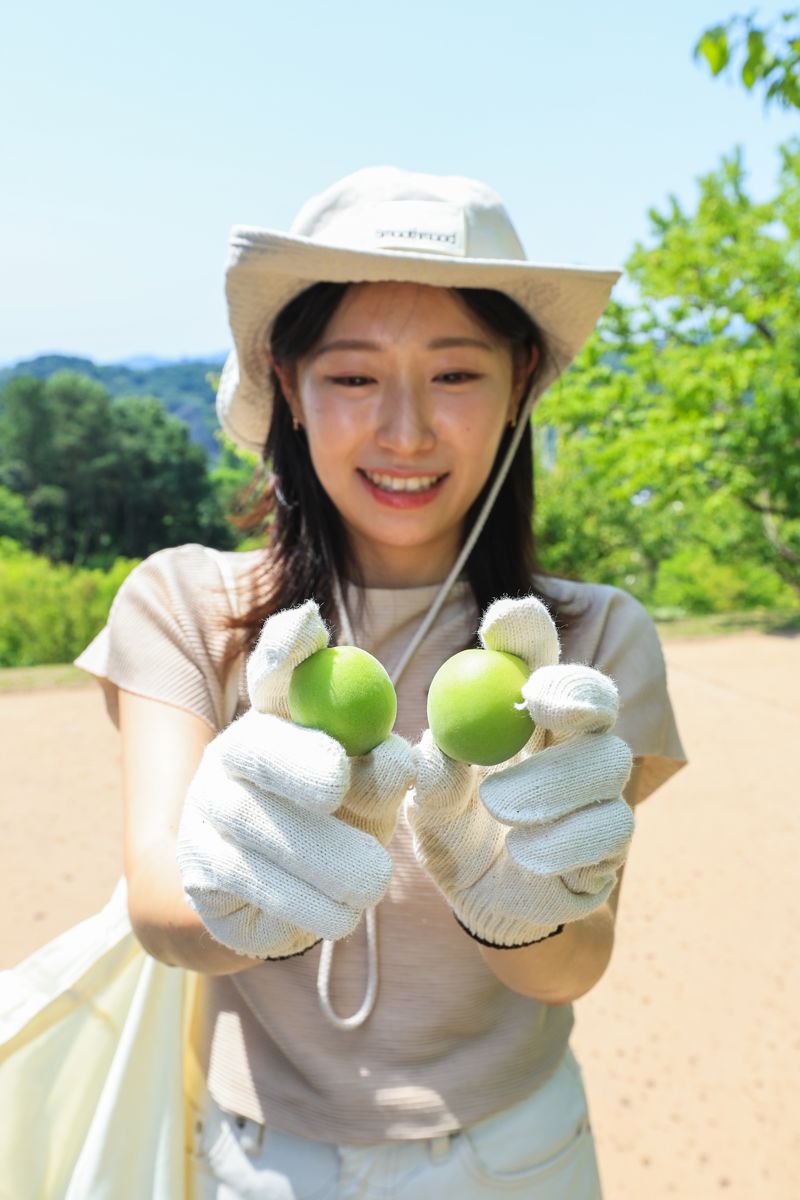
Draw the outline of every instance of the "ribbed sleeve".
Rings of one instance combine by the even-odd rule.
[[[225,699],[226,670],[223,663],[233,635],[224,627],[232,609],[216,557],[200,545],[191,544],[159,551],[138,565],[123,583],[112,604],[106,626],[76,660],[76,665],[97,677],[104,689],[111,718],[117,723],[117,693],[120,688],[185,709],[201,717],[214,731],[223,727],[227,719]]]
[[[644,607],[625,591],[605,585],[587,585],[548,580],[547,585],[569,603],[571,608],[584,614],[565,638],[562,647],[562,660],[587,663],[613,678],[620,692],[620,713],[614,732],[627,742],[640,765],[638,803],[659,787],[686,762],[667,688],[666,670],[660,641],[652,619]]]

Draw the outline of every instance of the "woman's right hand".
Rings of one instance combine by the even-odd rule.
[[[252,708],[209,743],[188,791],[179,829],[177,856],[183,887],[190,902],[215,940],[248,957],[281,958],[300,953],[322,938],[339,939],[353,932],[364,909],[379,902],[391,877],[391,859],[385,848],[394,832],[399,807],[415,776],[411,746],[395,734],[366,756],[349,760],[341,744],[322,732],[296,727],[288,718],[288,685],[295,666],[328,643],[328,634],[312,601],[298,608],[278,613],[266,622],[246,669]]]

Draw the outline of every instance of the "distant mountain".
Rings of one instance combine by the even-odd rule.
[[[90,359],[59,354],[47,354],[0,369],[0,390],[12,378],[24,375],[45,379],[58,371],[71,370],[101,383],[113,397],[144,395],[155,396],[169,413],[182,419],[189,427],[192,440],[205,447],[213,458],[218,457],[219,447],[214,435],[218,428],[214,405],[214,392],[207,376],[219,374],[224,360],[224,353],[205,360],[160,360],[146,355],[115,364],[98,364]]]
[[[155,356],[139,355],[124,359],[118,361],[115,365],[123,366],[133,370],[148,370],[165,365],[173,361]]]
[[[229,352],[222,350],[201,360],[184,357],[177,359],[173,359],[143,354],[119,360],[112,365],[123,366],[135,370],[150,370],[158,367],[195,362],[212,363],[221,368]]]

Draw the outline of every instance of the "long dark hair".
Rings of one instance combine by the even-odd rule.
[[[237,522],[245,531],[264,533],[268,544],[249,607],[230,627],[245,629],[247,646],[254,644],[264,620],[273,613],[313,598],[334,636],[340,631],[334,591],[334,577],[361,583],[360,572],[341,517],[316,476],[304,431],[293,428],[292,415],[276,374],[272,372],[272,416],[264,450],[264,460],[272,468],[269,481],[246,516]],[[561,624],[567,624],[555,601],[535,589],[533,578],[538,571],[532,522],[534,497],[532,429],[528,422],[500,491],[464,569],[480,613],[498,596],[518,597],[537,593]],[[274,362],[289,368],[317,345],[348,288],[349,284],[317,283],[286,304],[274,322],[270,346]],[[481,324],[508,343],[515,363],[529,360],[532,347],[539,354],[525,394],[544,367],[549,351],[541,330],[522,308],[504,294],[492,289],[453,289]],[[510,426],[505,428],[489,478],[468,512],[464,523],[465,535],[470,531],[514,433]]]

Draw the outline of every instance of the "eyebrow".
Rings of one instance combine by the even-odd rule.
[[[356,339],[340,339],[322,344],[311,356],[315,359],[330,352],[346,350],[369,351],[379,351],[383,348],[380,344],[368,340]],[[487,341],[477,338],[460,336],[458,337],[444,337],[435,339],[428,343],[427,348],[431,350],[437,350],[469,347],[489,351],[493,349],[492,345]]]

